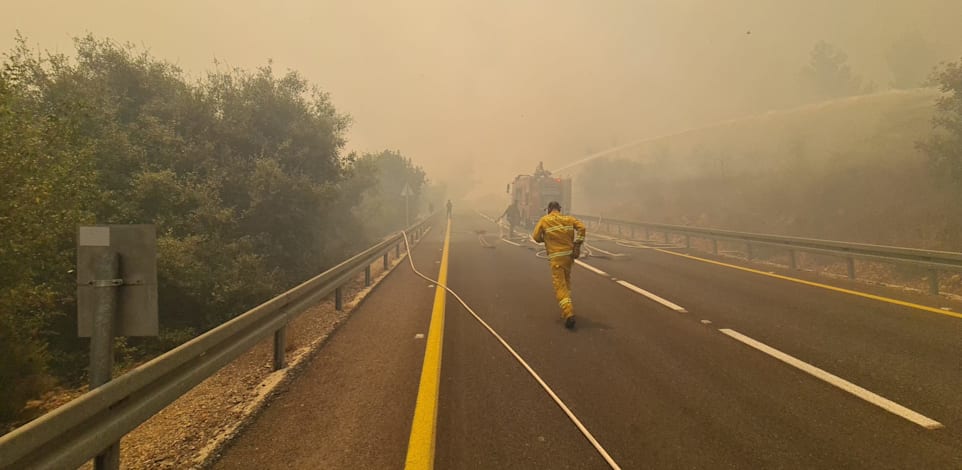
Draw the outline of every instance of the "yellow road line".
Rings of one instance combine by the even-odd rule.
[[[426,342],[425,353],[405,464],[405,470],[432,470],[434,465],[436,428],[444,325],[446,291],[442,286],[446,286],[451,227],[451,220],[448,218],[438,279],[430,324]]]
[[[655,250],[660,252],[716,265],[788,281],[847,294],[901,306],[957,318],[962,318],[962,314],[943,310],[933,307],[913,303],[857,291],[842,288],[819,283],[758,270],[694,256],[656,248]]]

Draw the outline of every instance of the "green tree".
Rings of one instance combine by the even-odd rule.
[[[385,150],[379,153],[363,155],[357,162],[358,174],[372,176],[376,182],[365,194],[362,208],[368,232],[380,236],[389,232],[405,228],[405,210],[410,211],[411,222],[416,217],[423,191],[428,182],[424,170],[396,150]],[[406,183],[411,188],[413,195],[408,197],[409,208],[405,208],[405,198],[401,196]]]
[[[818,99],[832,99],[868,93],[875,90],[873,84],[864,84],[861,77],[853,74],[847,62],[849,58],[844,51],[824,41],[820,41],[815,44],[810,54],[810,63],[801,70],[801,77],[807,93]]]
[[[933,73],[932,79],[943,93],[936,101],[936,113],[933,119],[933,134],[927,139],[917,143],[917,148],[927,155],[932,169],[940,180],[948,183],[952,187],[958,189],[962,180],[962,58],[957,62],[944,64]]]
[[[0,275],[0,419],[8,418],[44,386],[48,372],[67,382],[80,382],[86,363],[86,343],[76,338],[74,251],[76,225],[95,223],[151,223],[157,225],[161,340],[139,339],[127,342],[136,359],[168,348],[239,313],[349,256],[391,227],[396,219],[371,217],[363,208],[367,195],[400,192],[396,178],[406,178],[419,193],[425,173],[395,151],[367,159],[341,155],[350,119],[336,110],[329,98],[293,71],[277,76],[269,65],[253,71],[233,70],[211,74],[190,83],[177,67],[130,46],[89,36],[76,40],[76,57],[31,52],[22,38],[4,57],[0,73]]]
[[[48,348],[48,338],[61,332],[50,332],[50,326],[66,319],[75,285],[70,270],[73,264],[73,239],[77,224],[91,221],[92,214],[83,207],[97,196],[89,160],[90,149],[75,113],[63,115],[47,107],[39,97],[39,85],[47,82],[49,77],[40,60],[30,52],[22,38],[18,38],[18,45],[6,56],[0,72],[0,216],[0,419],[12,417],[28,398],[37,393],[45,382],[51,357],[63,354]],[[62,65],[61,58],[56,56],[54,66]]]
[[[916,88],[922,86],[932,69],[936,65],[938,60],[934,48],[918,31],[912,31],[901,36],[895,40],[885,53],[885,57],[892,77],[891,86],[898,89]]]

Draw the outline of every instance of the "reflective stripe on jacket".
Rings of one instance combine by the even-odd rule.
[[[586,228],[584,224],[575,217],[561,214],[556,210],[540,218],[531,236],[536,242],[545,243],[547,253],[549,258],[571,255],[573,247],[576,242],[583,242],[585,238]]]

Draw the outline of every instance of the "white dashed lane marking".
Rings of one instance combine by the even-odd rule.
[[[609,276],[607,273],[584,262],[580,260],[575,260],[575,263],[582,267],[599,275],[607,277]]]
[[[687,311],[685,308],[641,288],[623,280],[616,281],[618,284],[646,297],[670,309],[680,313],[686,313]]]
[[[650,292],[623,280],[619,280],[613,277],[610,277],[611,280],[622,286],[627,288],[632,291],[648,298],[664,306],[677,312],[684,313],[688,311],[686,309],[676,304]],[[575,260],[576,264],[594,273],[605,277],[609,277],[609,274],[580,260]]]
[[[927,429],[942,429],[942,424],[894,402],[832,374],[735,331],[730,329],[720,329],[721,332],[736,340],[801,370],[811,375],[896,415]]]

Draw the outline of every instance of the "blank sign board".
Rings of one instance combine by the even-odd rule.
[[[78,233],[77,266],[78,296],[78,333],[80,337],[90,337],[92,329],[97,298],[96,289],[116,289],[118,296],[114,331],[116,336],[156,336],[158,332],[158,304],[156,262],[156,236],[154,225],[104,225],[80,227]],[[97,287],[95,281],[111,281],[107,279],[96,279],[95,270],[98,258],[106,250],[111,250],[119,255],[120,272],[118,278],[124,282],[119,287]]]

